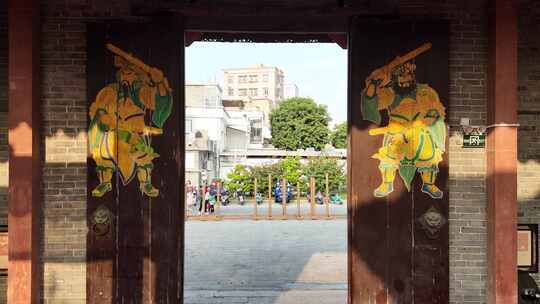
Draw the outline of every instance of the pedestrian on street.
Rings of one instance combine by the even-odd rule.
[[[204,195],[204,205],[205,203],[204,212],[206,214],[208,214],[209,208],[209,201],[210,195],[209,191],[208,186],[205,186]]]
[[[189,211],[189,213],[192,213],[193,209],[194,202],[193,197],[193,188],[189,179],[186,184],[186,203],[187,211]]]

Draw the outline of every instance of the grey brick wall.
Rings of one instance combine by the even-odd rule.
[[[86,287],[86,163],[87,141],[86,137],[87,117],[86,72],[86,22],[102,17],[126,15],[126,7],[119,6],[120,1],[79,1],[43,0],[42,5],[42,46],[41,51],[43,124],[42,135],[45,148],[45,162],[43,168],[44,216],[44,241],[43,250],[44,276],[43,297],[45,303],[85,303]]]
[[[520,0],[518,63],[518,91],[519,97],[518,120],[520,126],[518,130],[518,200],[519,204],[518,213],[518,223],[527,223],[540,224],[540,104],[540,2],[532,0]],[[540,284],[540,274],[533,274],[534,279]]]

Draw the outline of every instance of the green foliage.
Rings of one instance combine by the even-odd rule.
[[[329,192],[341,192],[345,185],[346,181],[345,172],[343,166],[338,164],[337,159],[324,156],[319,157],[315,157],[310,159],[306,165],[304,172],[306,176],[315,176],[316,189],[322,192],[326,192],[326,173],[330,174],[329,175]]]
[[[303,167],[299,156],[291,156],[279,161],[279,162],[273,164],[251,167],[251,178],[253,182],[257,178],[257,191],[262,194],[268,195],[268,176],[270,173],[271,179],[271,187],[274,188],[276,183],[284,177],[294,188],[300,180],[302,185],[301,178],[303,174]]]
[[[303,174],[303,166],[300,161],[299,155],[294,157],[288,157],[280,161],[278,164],[280,170],[279,175],[280,177],[284,177],[288,183],[289,183],[293,186],[296,186],[300,179]]]
[[[279,163],[275,163],[277,164],[264,165],[251,167],[250,174],[253,184],[255,179],[257,179],[257,191],[265,196],[268,196],[268,176],[270,173],[272,180],[272,188],[275,183],[277,177],[280,176],[280,172]]]
[[[245,192],[251,191],[253,187],[251,178],[251,174],[247,167],[241,164],[237,164],[232,171],[227,174],[227,180],[224,185],[227,190],[231,193],[239,189]]]
[[[297,97],[288,99],[282,102],[278,108],[272,110],[270,116],[272,135],[272,143],[276,148],[290,150],[313,148],[320,151],[329,141],[329,134],[328,125],[330,118],[324,105],[319,105],[310,98],[301,98]]]
[[[335,129],[331,132],[330,136],[330,140],[332,144],[335,148],[342,149],[346,148],[347,146],[347,122],[345,121],[335,126]]]

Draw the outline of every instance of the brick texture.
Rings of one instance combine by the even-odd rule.
[[[43,83],[42,89],[44,160],[43,175],[44,232],[43,259],[45,272],[43,297],[44,303],[85,303],[86,175],[86,146],[87,104],[85,70],[86,22],[112,16],[127,16],[130,8],[121,2],[94,0],[83,1],[43,0],[42,11],[43,18],[41,51]],[[462,148],[458,125],[461,117],[468,117],[473,125],[486,125],[487,22],[485,1],[435,1],[409,0],[400,2],[400,15],[416,18],[435,18],[449,20],[451,25],[450,42],[450,92],[449,121],[451,126],[450,147],[450,285],[451,303],[486,303],[486,216],[485,151],[481,149],[467,150]],[[520,221],[540,223],[540,208],[535,206],[540,200],[540,130],[540,3],[533,0],[520,0],[519,70],[520,126],[519,133],[519,181]],[[7,47],[5,12],[0,11],[0,224],[4,223],[6,215],[7,157],[6,125],[7,71],[6,57]]]

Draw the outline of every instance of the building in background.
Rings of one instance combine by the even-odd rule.
[[[227,174],[221,172],[220,155],[225,152],[244,156],[250,149],[261,149],[268,146],[271,136],[269,124],[269,114],[272,108],[267,100],[222,100],[222,91],[220,86],[216,84],[199,84],[192,83],[186,85],[185,90],[186,101],[185,122],[185,141],[186,155],[185,159],[186,179],[195,185],[203,185],[209,183],[214,179]]]
[[[297,85],[293,83],[287,83],[285,84],[284,85],[284,99],[299,97],[299,89]]]
[[[220,86],[216,84],[200,84],[192,83],[185,86],[185,101],[186,105],[185,114],[186,157],[185,155],[186,176],[186,180],[190,180],[193,184],[198,185],[206,184],[219,175],[219,154],[225,149],[226,139],[225,139],[228,117],[222,104],[222,91]]]
[[[262,99],[270,101],[273,105],[277,105],[280,101],[284,99],[284,75],[283,71],[276,67],[264,66],[262,63],[244,68],[236,68],[224,69],[223,87],[224,87],[223,99],[230,100],[241,100],[246,101],[256,99]]]

